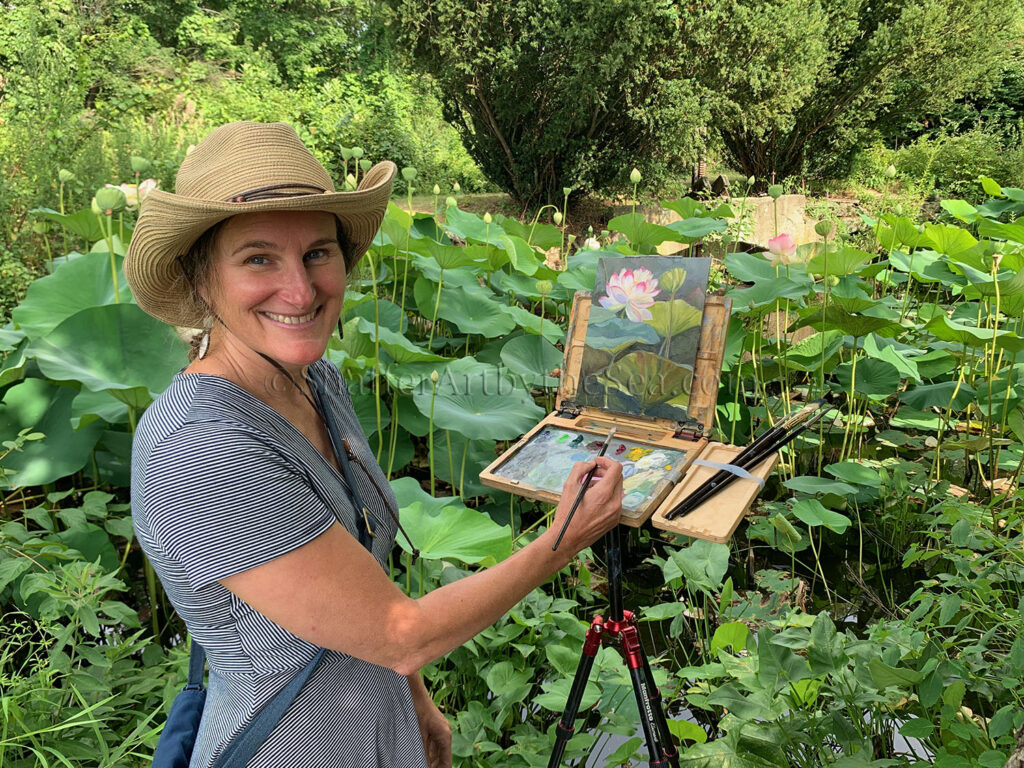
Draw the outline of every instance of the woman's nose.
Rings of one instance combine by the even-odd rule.
[[[298,308],[303,309],[308,308],[316,293],[311,276],[302,258],[295,262],[289,261],[285,270],[279,276],[281,282],[278,292],[281,297]]]

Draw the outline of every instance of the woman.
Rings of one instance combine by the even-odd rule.
[[[556,553],[551,544],[575,493],[565,493],[550,530],[503,562],[414,600],[401,593],[383,568],[397,531],[396,501],[363,436],[341,375],[323,356],[342,309],[346,277],[369,246],[383,218],[396,166],[382,162],[367,172],[357,192],[335,193],[328,174],[286,124],[233,123],[214,130],[184,159],[173,194],[154,190],[142,208],[123,268],[141,308],[172,325],[203,329],[195,357],[141,419],[134,443],[132,501],[137,537],[193,637],[205,648],[210,666],[209,694],[191,765],[207,766],[266,703],[324,647],[328,652],[248,766],[448,766],[451,761],[449,724],[431,701],[417,670],[487,627],[618,521],[622,472],[614,459],[599,459],[597,477]],[[577,487],[593,463],[576,464],[565,488]]]

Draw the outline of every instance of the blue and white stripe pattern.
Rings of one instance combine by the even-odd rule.
[[[338,520],[355,536],[355,513],[340,474],[295,427],[278,413],[228,380],[204,374],[179,374],[141,418],[134,441],[132,471],[132,509],[136,533],[173,606],[206,651],[210,667],[209,688],[204,715],[191,766],[205,768],[250,718],[316,654],[317,648],[268,620],[219,584],[219,580],[271,560],[310,542]],[[299,766],[306,768],[418,768],[427,766],[407,680],[397,672],[330,650],[282,720],[248,765],[252,768]],[[394,497],[365,440],[343,380],[334,366],[323,358],[309,368],[344,436],[394,504]],[[372,484],[358,467],[353,469],[360,495],[374,515],[373,555],[383,567],[394,541],[395,525]]]

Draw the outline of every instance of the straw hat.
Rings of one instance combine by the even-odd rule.
[[[144,201],[122,268],[139,305],[148,313],[170,324],[192,328],[201,327],[204,318],[197,315],[179,260],[209,227],[234,215],[264,211],[324,211],[334,214],[341,222],[353,250],[347,260],[353,264],[367,251],[380,226],[389,198],[397,166],[389,161],[379,163],[366,172],[356,191],[336,193],[329,174],[304,145],[292,127],[282,123],[239,122],[221,126],[206,136],[182,162],[177,176],[175,194],[153,189]]]

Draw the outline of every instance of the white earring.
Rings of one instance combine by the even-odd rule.
[[[202,360],[206,355],[208,351],[210,339],[210,330],[206,329],[203,333],[200,339],[197,355],[198,359]]]

